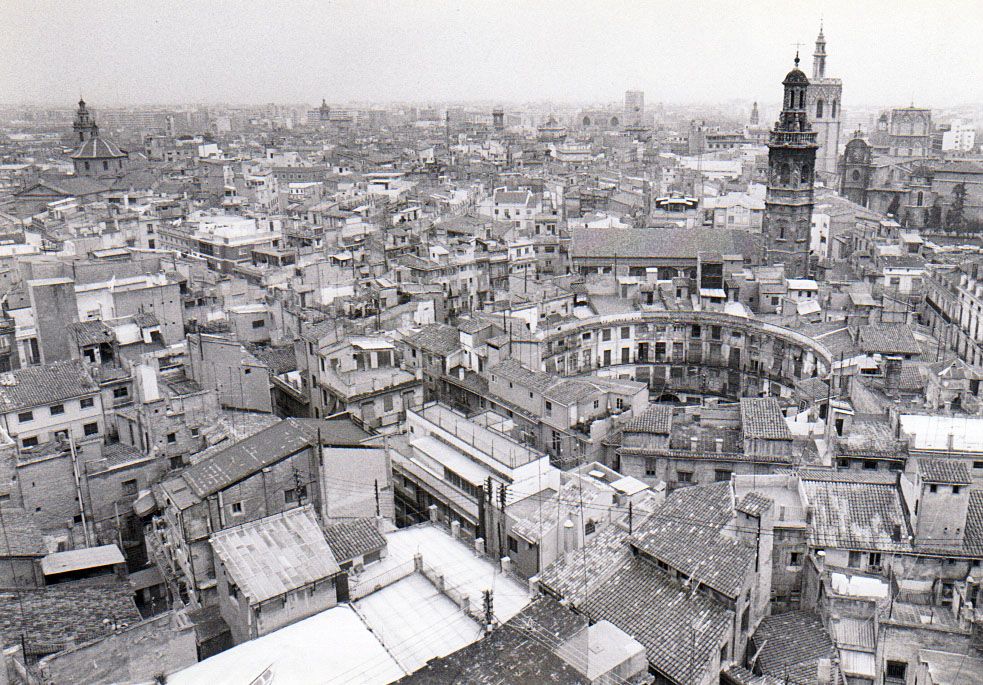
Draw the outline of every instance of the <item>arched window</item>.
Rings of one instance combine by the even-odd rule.
[[[107,160],[103,160],[103,170],[108,170],[109,168],[109,164]]]
[[[591,122],[589,117],[585,116],[583,120],[583,126],[590,126]]]
[[[788,163],[784,163],[780,166],[779,181],[781,185],[786,185],[789,183],[791,171]]]
[[[801,89],[799,92],[799,109],[804,109],[805,107],[805,89]]]
[[[834,99],[832,102],[830,116],[835,119],[837,116],[838,105],[838,101]]]
[[[90,170],[90,163],[87,161],[84,162],[84,167],[86,171]]]
[[[612,117],[609,123],[613,126],[618,126],[619,124],[619,119],[616,117]]]
[[[860,179],[861,175],[859,170],[854,170],[852,173],[852,178],[854,181],[858,181]]]
[[[822,99],[818,99],[816,105],[816,118],[818,119],[823,117],[824,113],[824,102]]]
[[[924,198],[923,193],[922,191],[918,191],[916,198],[916,205],[920,207],[923,206],[923,202]]]

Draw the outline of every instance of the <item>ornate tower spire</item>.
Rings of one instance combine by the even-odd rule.
[[[78,103],[78,109],[73,124],[73,128],[77,135],[80,143],[98,136],[98,128],[92,115],[87,109],[84,99],[80,99]]]
[[[826,42],[821,24],[820,31],[816,40],[813,64],[813,79],[819,79],[825,78],[826,56]]]

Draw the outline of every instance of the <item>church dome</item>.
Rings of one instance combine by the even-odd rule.
[[[806,74],[796,67],[788,73],[783,81],[783,85],[790,85],[799,84],[808,85],[809,82]]]
[[[71,156],[72,159],[81,160],[92,160],[115,159],[125,158],[128,156],[126,152],[122,150],[112,141],[96,136],[84,141],[79,147]]]

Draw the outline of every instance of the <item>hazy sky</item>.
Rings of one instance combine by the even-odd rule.
[[[828,74],[844,79],[844,105],[882,104],[942,106],[983,101],[983,47],[979,44],[983,5],[980,0],[850,0],[762,2],[756,0],[644,2],[605,0],[445,2],[441,0],[389,1],[166,0],[0,0],[0,103],[71,104],[81,91],[95,108],[135,103],[240,102],[392,101],[446,101],[450,100],[599,102],[620,100],[626,87],[643,88],[647,102],[719,102],[735,98],[768,102],[780,99],[780,80],[791,65],[795,42],[803,42],[803,68],[811,75],[811,53],[822,15],[828,46]]]

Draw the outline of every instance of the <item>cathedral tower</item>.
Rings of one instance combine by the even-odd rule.
[[[840,79],[826,77],[826,41],[822,28],[816,40],[813,58],[813,76],[810,82],[807,100],[807,112],[817,134],[818,149],[816,168],[819,173],[836,174],[839,156],[838,149],[841,134],[842,112],[841,114],[842,84]]]
[[[816,134],[811,128],[806,110],[810,83],[805,74],[798,68],[799,58],[797,53],[794,68],[785,76],[783,109],[769,137],[769,175],[767,187],[764,226],[764,257],[767,264],[783,263],[788,278],[806,278],[809,273],[809,248],[814,197],[813,187],[817,148]]]

